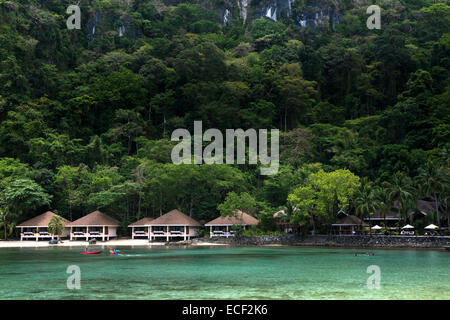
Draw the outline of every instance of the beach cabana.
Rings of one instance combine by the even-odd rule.
[[[59,216],[54,213],[50,211],[44,213],[26,221],[19,224],[15,227],[20,229],[20,240],[22,241],[28,239],[35,239],[37,242],[40,239],[51,239],[52,235],[48,231],[48,225],[50,221],[54,216]],[[66,225],[71,222],[61,217],[65,226],[65,228],[61,237],[67,237],[69,234],[69,229]]]
[[[245,229],[249,229],[251,225],[256,225],[260,222],[257,219],[242,211],[238,210],[236,215],[232,216],[219,217],[205,224],[205,226],[210,228],[210,238],[217,236],[223,237],[227,237],[234,236],[234,230],[230,229],[234,225],[241,226]]]
[[[100,239],[103,241],[108,240],[111,238],[117,237],[117,228],[119,227],[119,223],[116,219],[112,218],[105,214],[99,211],[95,211],[69,224],[70,230],[70,240],[83,239],[87,241],[91,238]]]
[[[402,227],[403,230],[401,232],[402,235],[414,235],[414,231],[403,231],[406,230],[410,230],[415,228],[411,225],[408,224]]]
[[[371,227],[371,230],[373,230],[377,233],[379,233],[382,228],[382,227],[378,225],[374,225],[376,226]]]
[[[150,224],[154,219],[149,217],[145,217],[129,225],[128,227],[132,228],[132,239],[134,239],[138,237],[143,237],[149,239],[150,239]]]
[[[346,215],[345,217],[337,221],[336,223],[332,224],[332,229],[337,233],[341,235],[344,234],[350,234],[350,235],[363,232],[363,227],[367,227],[367,224],[366,224],[359,218],[353,215]]]
[[[197,221],[181,212],[179,210],[175,209],[151,221],[148,225],[151,228],[149,229],[150,235],[150,240],[162,239],[166,238],[166,241],[170,241],[170,239],[183,238],[183,240],[190,240],[190,238],[197,236],[199,228],[201,227],[201,224]]]
[[[429,231],[434,231],[438,229],[439,229],[439,227],[433,224],[431,224],[427,226],[423,229],[427,230],[427,232],[425,234],[426,236],[435,235],[436,235],[436,232],[430,232],[432,233],[428,232]]]

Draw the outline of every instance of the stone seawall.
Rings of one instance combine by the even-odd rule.
[[[290,235],[284,235],[282,236],[237,236],[233,238],[201,238],[193,240],[196,242],[211,242],[242,246],[275,245],[310,246],[345,247],[388,247],[397,248],[401,247],[410,248],[443,248],[450,245],[450,236],[437,237],[417,236],[405,236],[363,235],[359,236],[345,235],[318,235],[312,236]]]

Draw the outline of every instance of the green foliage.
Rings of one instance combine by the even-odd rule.
[[[313,230],[315,230],[315,220],[326,222],[331,221],[339,208],[346,210],[349,204],[349,200],[354,194],[357,188],[360,184],[359,177],[347,170],[340,169],[332,172],[325,172],[322,168],[318,171],[310,174],[302,185],[294,190],[287,198],[298,209],[293,211],[293,222],[297,223],[301,226],[304,226],[311,222],[313,226]]]
[[[417,0],[382,1],[382,30],[367,30],[365,7],[354,1],[294,1],[291,13],[275,21],[253,18],[253,8],[266,2],[252,2],[245,23],[239,17],[239,10],[235,5],[228,23],[222,26],[215,9],[224,7],[222,2],[165,4],[149,1],[88,1],[82,4],[82,30],[68,30],[65,26],[66,1],[4,1],[0,3],[0,192],[8,231],[15,224],[52,207],[72,221],[92,210],[100,209],[126,223],[143,216],[157,216],[176,207],[196,219],[208,221],[220,214],[230,214],[238,208],[259,216],[263,227],[252,232],[271,232],[274,224],[270,214],[282,207],[292,213],[292,219],[306,230],[311,225],[318,230],[333,219],[337,209],[347,208],[349,212],[367,217],[375,209],[387,212],[395,200],[410,208],[418,198],[439,203],[436,220],[444,224],[447,216],[450,121],[448,109],[450,98],[450,19],[448,1]],[[192,129],[194,120],[202,120],[204,128],[231,128],[280,129],[280,170],[275,176],[261,177],[257,166],[197,165],[172,165],[170,133],[177,128]],[[339,21],[324,20],[315,27],[299,27],[299,21],[305,13],[315,12],[317,4],[332,7],[340,16]],[[125,27],[125,33],[119,38],[117,31],[119,26]],[[358,177],[365,178],[360,188]]]
[[[48,225],[48,229],[50,233],[54,236],[60,237],[62,234],[64,230],[64,227],[63,220],[61,217],[57,216],[53,216],[50,221]]]
[[[217,209],[219,210],[222,216],[230,216],[237,215],[237,210],[250,214],[256,212],[257,205],[256,201],[249,193],[245,192],[238,194],[233,191],[228,193],[223,203],[218,205]]]
[[[260,214],[259,215],[258,217],[259,221],[258,228],[265,232],[276,231],[277,226],[272,212],[264,212]]]

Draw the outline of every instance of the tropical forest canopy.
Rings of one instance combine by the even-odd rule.
[[[364,216],[397,200],[406,208],[421,198],[439,203],[440,223],[446,221],[449,180],[450,118],[450,7],[448,1],[422,0],[363,1],[295,0],[289,13],[276,20],[249,15],[244,22],[238,6],[224,24],[215,11],[224,1],[172,1],[168,3],[146,0],[81,0],[81,30],[68,30],[66,8],[74,1],[58,0],[0,0],[0,203],[2,220],[8,221],[7,234],[14,225],[49,209],[68,219],[74,220],[94,210],[100,210],[120,220],[125,228],[129,223],[146,216],[155,217],[176,207],[198,220],[208,221],[237,207],[264,218],[281,209],[300,208],[294,219],[307,229],[312,218],[325,222],[332,221],[338,209]],[[192,132],[194,120],[202,120],[204,128],[280,129],[280,170],[275,176],[261,176],[258,165],[174,165],[170,156],[174,143],[170,139],[173,129],[185,128]],[[314,26],[298,23],[303,11],[327,6],[339,17],[338,22],[320,18]],[[381,6],[381,29],[368,30],[366,9],[371,3]],[[266,1],[252,0],[248,6],[258,6]]]

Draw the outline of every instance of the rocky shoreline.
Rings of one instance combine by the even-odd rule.
[[[313,246],[336,247],[390,248],[443,248],[450,245],[450,236],[395,236],[373,235],[360,235],[356,236],[348,235],[318,235],[312,236],[290,235],[283,235],[281,236],[237,236],[233,238],[198,238],[193,240],[193,243],[210,243],[225,244],[239,246],[285,245],[296,246]]]
[[[290,235],[281,235],[279,236],[239,236],[227,238],[196,238],[191,240],[168,242],[150,242],[146,240],[118,239],[105,242],[97,242],[94,246],[111,247],[131,246],[129,247],[148,246],[219,246],[223,245],[230,246],[294,246],[317,247],[370,248],[424,248],[439,249],[450,248],[450,236],[398,236],[368,235],[362,236],[340,235],[318,235],[312,236]],[[60,243],[51,245],[46,241],[0,241],[0,248],[52,247],[79,247],[84,248],[88,242],[82,241],[70,241],[66,240]]]

